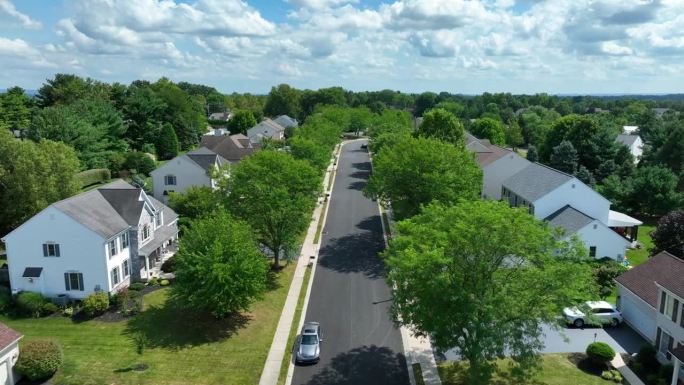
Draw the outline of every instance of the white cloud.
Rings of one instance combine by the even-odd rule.
[[[38,21],[31,19],[29,16],[18,11],[14,5],[10,0],[0,0],[0,13],[3,13],[12,18],[20,22],[23,27],[31,29],[38,29],[42,28],[42,24]]]
[[[358,3],[358,0],[286,0],[290,3],[298,7],[307,8],[318,10],[335,7],[344,4],[354,3]]]
[[[619,55],[617,56],[626,55],[630,55],[634,54],[634,50],[629,47],[621,45],[615,42],[611,41],[606,41],[608,42],[603,42],[601,48],[604,53],[611,55]]]

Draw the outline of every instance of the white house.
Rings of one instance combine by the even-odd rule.
[[[631,126],[627,125],[622,127],[624,135],[625,134],[630,135],[639,130],[639,126]]]
[[[643,153],[643,149],[644,143],[640,136],[633,134],[620,134],[616,139],[617,142],[622,144],[627,147],[630,151],[634,158],[634,162],[638,163]]]
[[[623,315],[625,321],[647,340],[655,345],[658,352],[657,356],[661,363],[673,363],[676,367],[672,384],[676,384],[676,379],[684,380],[684,371],[680,363],[684,360],[684,261],[666,252],[661,252],[642,264],[631,269],[624,273],[616,279],[618,289],[617,304]]]
[[[294,128],[299,126],[299,122],[295,119],[287,115],[280,115],[275,118],[272,120],[276,123],[285,128]]]
[[[225,112],[217,112],[213,113],[208,116],[208,119],[214,121],[221,121],[226,122],[230,120],[234,115],[231,111],[227,111]]]
[[[174,254],[178,232],[176,213],[141,189],[119,180],[52,204],[25,222],[3,238],[6,248],[11,288],[13,292],[28,291],[38,292],[47,297],[66,296],[73,299],[81,299],[95,291],[114,293],[131,282],[159,275],[159,269],[163,261]]]
[[[537,218],[549,221],[551,225],[563,229],[565,238],[576,234],[585,244],[590,255],[598,259],[606,257],[619,261],[624,259],[626,249],[631,244],[629,240],[616,232],[612,228],[635,227],[643,223],[624,214],[611,211],[609,201],[575,177],[538,163],[532,163],[502,182],[502,196],[512,207],[527,207],[531,214]],[[632,230],[632,238],[637,233]]]
[[[158,199],[164,202],[168,202],[169,193],[173,192],[184,193],[191,186],[206,186],[213,189],[216,188],[216,181],[212,177],[212,171],[228,163],[228,161],[208,148],[203,147],[199,149],[177,157],[170,160],[160,167],[152,171],[151,175],[153,182],[153,195]]]
[[[8,327],[8,326],[0,322],[0,385],[14,385],[21,378],[21,374],[14,369],[14,365],[16,364],[19,354],[19,341],[23,336],[18,332]]]
[[[267,118],[262,121],[255,126],[247,130],[247,135],[252,143],[261,143],[262,138],[269,138],[275,140],[282,140],[286,137],[284,137],[285,128],[272,120]]]

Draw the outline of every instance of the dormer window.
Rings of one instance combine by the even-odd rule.
[[[155,216],[155,223],[156,227],[157,227],[161,226],[162,222],[162,212],[158,212]]]
[[[165,183],[165,185],[174,185],[174,187],[177,183],[176,176],[174,175],[167,175],[164,177]]]
[[[150,227],[147,223],[146,225],[144,225],[142,232],[142,239],[145,240],[149,239],[150,237]]]

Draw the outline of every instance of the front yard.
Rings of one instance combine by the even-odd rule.
[[[641,264],[647,260],[650,254],[649,249],[654,246],[651,238],[650,233],[656,229],[655,224],[645,224],[641,226],[640,225],[637,238],[639,242],[643,245],[641,249],[629,249],[627,252],[627,258],[632,266],[637,266]]]
[[[225,320],[217,320],[181,310],[167,299],[169,291],[165,288],[148,294],[144,297],[145,309],[141,314],[129,320],[109,323],[94,320],[78,323],[67,318],[56,316],[39,319],[12,319],[0,317],[1,321],[24,334],[24,339],[51,338],[58,340],[63,347],[65,363],[63,367],[52,379],[52,383],[81,385],[166,384],[253,384],[258,382],[293,275],[295,265],[291,264],[279,272],[272,282],[272,287],[261,300],[253,305],[251,312]],[[144,335],[148,342],[142,356],[138,355],[132,337],[136,335]],[[140,373],[131,369],[139,363],[149,364],[149,369]]]
[[[547,354],[542,357],[542,366],[541,370],[530,382],[530,384],[539,385],[604,385],[612,383],[604,380],[599,376],[586,369],[582,363],[578,364],[575,354]],[[466,368],[465,366],[458,363],[449,362],[439,364],[438,369],[443,385],[465,385],[463,378]],[[507,360],[502,360],[498,362],[499,372],[495,376],[491,383],[493,385],[515,385],[518,383],[506,374],[507,364]]]

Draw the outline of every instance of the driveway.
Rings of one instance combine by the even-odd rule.
[[[371,167],[368,152],[360,147],[365,141],[353,141],[343,146],[339,159],[328,215],[321,240],[321,247],[306,315],[306,321],[320,321],[324,341],[321,346],[320,363],[313,365],[295,367],[292,385],[316,385],[367,384],[400,385],[409,384],[406,362],[400,333],[390,318],[391,293],[384,276],[384,265],[378,254],[384,247],[381,221],[377,204],[364,196],[362,192],[370,173]]]

